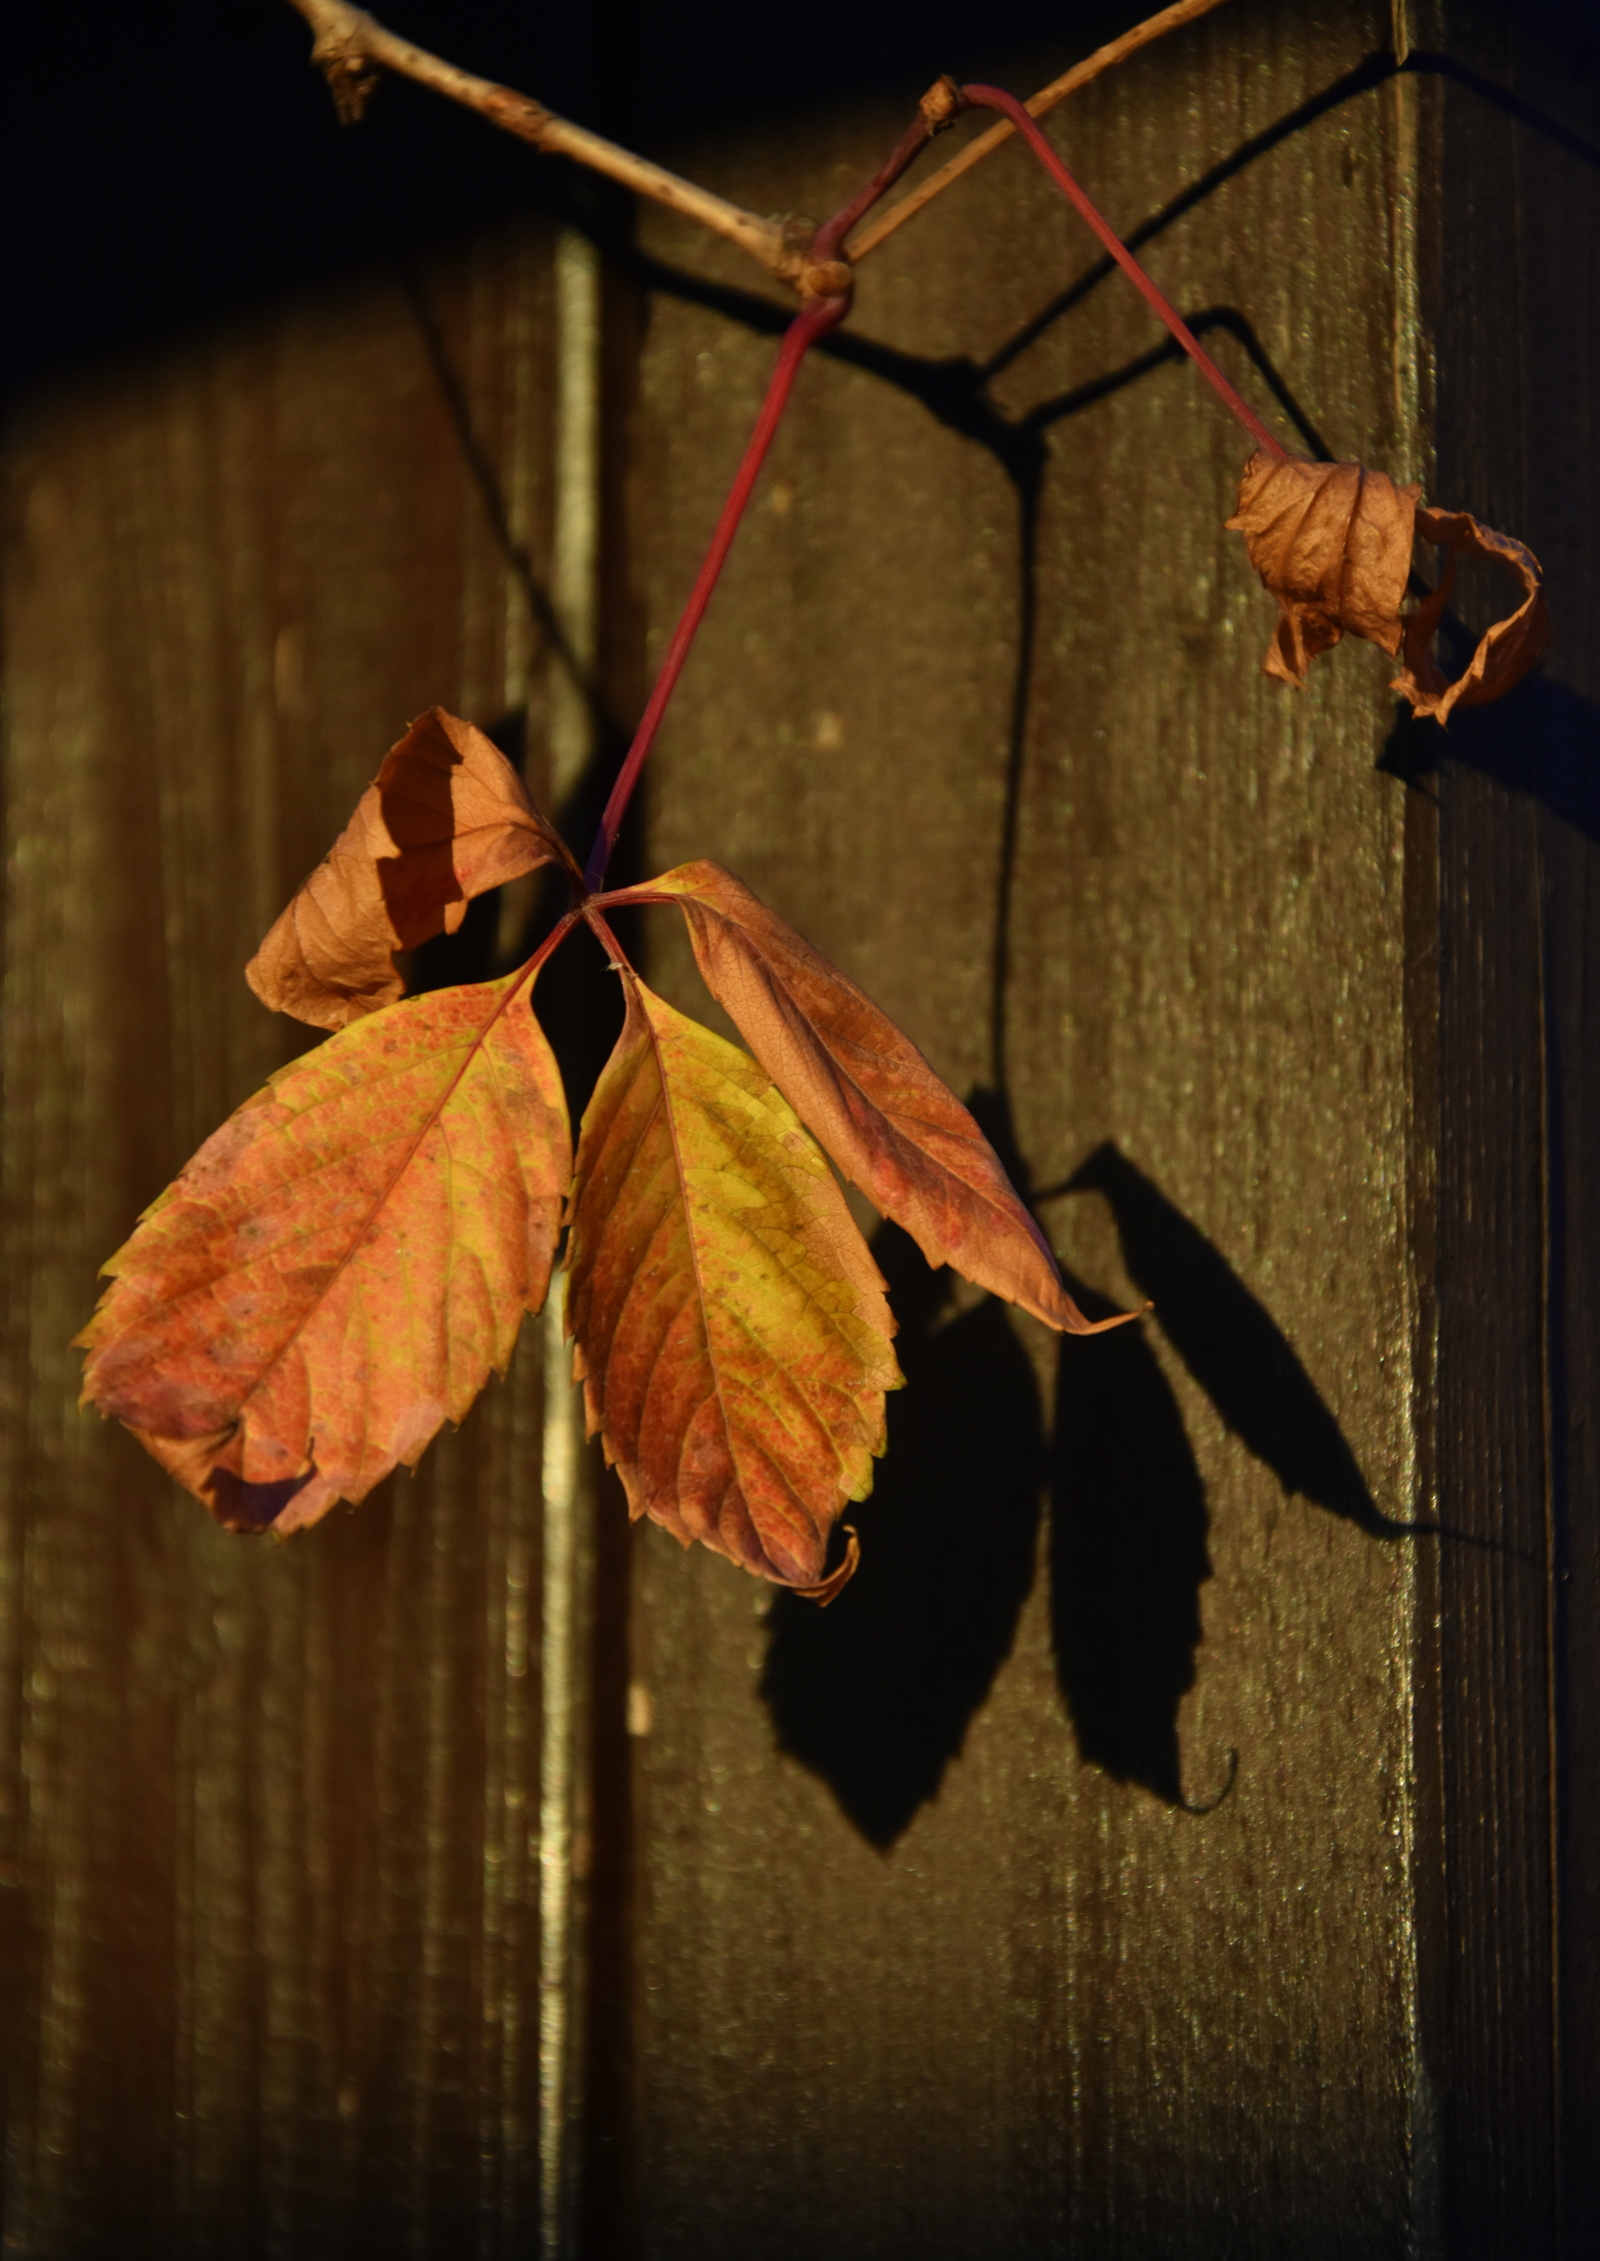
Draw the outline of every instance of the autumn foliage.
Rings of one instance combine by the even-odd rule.
[[[248,969],[258,996],[335,1034],[276,1078],[211,1137],[107,1267],[112,1283],[84,1336],[87,1397],[123,1422],[229,1529],[291,1532],[417,1459],[445,1420],[459,1421],[492,1371],[504,1371],[523,1316],[543,1305],[563,1218],[568,1222],[569,1316],[589,1414],[638,1514],[776,1581],[820,1591],[828,1536],[845,1501],[865,1496],[884,1440],[884,1394],[898,1382],[885,1288],[827,1158],[926,1251],[1063,1330],[1099,1332],[1068,1297],[1045,1242],[970,1115],[903,1034],[841,973],[718,865],[697,862],[635,889],[585,897],[572,859],[499,751],[471,725],[434,709],[393,749],[328,858],[301,887]],[[598,928],[625,987],[625,1025],[582,1123],[574,1164],[560,1076],[530,1002],[544,952],[504,980],[400,1000],[394,952],[457,923],[470,897],[548,862],[562,866],[578,898],[552,943],[582,917]],[[671,1009],[628,966],[605,919],[606,908],[649,899],[681,906],[707,980],[751,1048],[747,1054]]]
[[[885,167],[812,238],[796,316],[707,556],[583,869],[483,733],[435,708],[393,748],[328,856],[292,898],[246,971],[262,1002],[332,1033],[325,1044],[278,1075],[208,1140],[106,1268],[112,1281],[86,1331],[85,1397],[119,1420],[229,1529],[289,1532],[410,1464],[509,1359],[523,1317],[543,1305],[564,1228],[568,1321],[590,1420],[633,1510],[771,1580],[828,1600],[856,1560],[823,1577],[829,1537],[845,1503],[865,1496],[885,1440],[884,1397],[899,1381],[886,1290],[837,1180],[849,1181],[925,1253],[1058,1331],[1093,1335],[1129,1315],[1090,1323],[1068,1295],[1048,1246],[971,1115],[871,999],[726,870],[701,861],[607,894],[603,874],[620,822],[806,351],[848,308],[848,231],[960,107],[1004,112],[1256,442],[1231,520],[1280,612],[1265,671],[1291,686],[1347,634],[1404,657],[1395,688],[1422,715],[1501,696],[1536,661],[1548,635],[1539,567],[1525,547],[1358,464],[1318,464],[1284,453],[1085,197],[1024,107],[1001,89],[939,81]],[[395,954],[459,926],[469,900],[547,865],[566,876],[572,905],[528,963],[501,980],[405,1000]],[[562,1080],[532,1005],[541,967],[579,921],[603,941],[625,991],[624,1027],[571,1147]],[[732,1046],[653,995],[618,947],[606,911],[649,901],[678,907],[706,983],[749,1049]],[[1515,577],[1521,599],[1451,682],[1432,655],[1460,555],[1492,558]],[[1405,613],[1418,533],[1445,556],[1438,583]]]

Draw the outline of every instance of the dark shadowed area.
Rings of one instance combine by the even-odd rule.
[[[1118,1778],[1137,1783],[1174,1806],[1185,1803],[1178,1735],[1178,1708],[1193,1684],[1201,1629],[1198,1592],[1209,1575],[1206,1493],[1175,1397],[1150,1345],[1146,1321],[1083,1344],[1064,1338],[1059,1349],[1050,1465],[1050,1618],[1056,1667],[1081,1754]],[[1075,1298],[1091,1318],[1109,1314],[1111,1303],[1080,1283],[1070,1282]]]
[[[821,1776],[867,1841],[884,1849],[902,1835],[920,1806],[934,1797],[1014,1640],[1019,1613],[1033,1583],[1044,1452],[1037,1384],[1003,1307],[991,1297],[953,1316],[947,1309],[950,1275],[931,1271],[906,1233],[885,1224],[872,1241],[900,1325],[896,1345],[906,1385],[888,1400],[889,1445],[869,1499],[845,1510],[862,1543],[861,1568],[826,1611],[786,1593],[774,1598],[761,1689],[782,1748]]]
[[[1376,1536],[1404,1535],[1416,1524],[1380,1513],[1345,1436],[1278,1325],[1206,1236],[1132,1163],[1107,1141],[1072,1176],[1069,1191],[1098,1191],[1110,1204],[1129,1275],[1154,1305],[1160,1326],[1229,1429],[1272,1470],[1286,1494],[1299,1494]]]

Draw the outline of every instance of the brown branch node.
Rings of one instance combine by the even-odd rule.
[[[920,100],[919,109],[930,136],[946,131],[969,106],[956,80],[948,74],[943,74]]]
[[[324,75],[340,124],[351,126],[361,123],[380,76],[367,59],[358,36],[343,28],[324,30],[313,43],[310,61]]]
[[[854,275],[850,263],[841,259],[809,263],[802,268],[799,279],[800,295],[805,302],[823,298],[848,295],[853,291]]]

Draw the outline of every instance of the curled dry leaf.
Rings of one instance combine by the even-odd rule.
[[[1091,1323],[1067,1294],[1049,1247],[973,1118],[905,1035],[857,986],[721,866],[698,860],[638,888],[638,897],[675,900],[683,911],[703,977],[768,1075],[836,1163],[880,1211],[910,1233],[931,1265],[952,1265],[972,1282],[1023,1307],[1055,1329],[1088,1335],[1122,1323],[1133,1313]]]
[[[315,1025],[336,1030],[399,999],[402,988],[392,954],[459,927],[469,899],[547,863],[558,863],[576,880],[577,867],[560,837],[530,801],[513,767],[476,727],[436,707],[419,718],[389,754],[334,847],[275,922],[247,969],[247,978],[262,1002]]]
[[[1294,687],[1303,687],[1309,662],[1349,633],[1373,642],[1392,655],[1401,648],[1401,613],[1413,548],[1413,522],[1420,491],[1353,463],[1315,463],[1299,457],[1276,457],[1258,450],[1244,467],[1236,511],[1225,526],[1244,535],[1252,566],[1279,603],[1280,617],[1262,671]]]
[[[1485,527],[1469,514],[1425,508],[1417,510],[1417,530],[1448,555],[1437,588],[1404,623],[1404,670],[1392,685],[1420,715],[1433,715],[1443,726],[1455,707],[1489,702],[1506,694],[1541,657],[1549,640],[1548,614],[1539,562],[1521,542]],[[1452,591],[1457,561],[1464,554],[1489,559],[1506,567],[1522,585],[1523,599],[1516,611],[1487,629],[1463,674],[1452,683],[1432,658],[1430,648]]]
[[[1351,632],[1396,655],[1404,645],[1405,670],[1391,685],[1419,712],[1445,723],[1454,707],[1488,702],[1504,695],[1541,656],[1549,640],[1540,564],[1522,543],[1485,527],[1469,515],[1419,506],[1420,488],[1403,486],[1357,464],[1322,464],[1256,452],[1244,468],[1236,513],[1225,526],[1243,533],[1256,573],[1279,602],[1281,616],[1262,671],[1300,688],[1310,661]],[[1523,600],[1515,613],[1489,627],[1462,676],[1451,683],[1429,653],[1453,587],[1456,561],[1466,553],[1504,564],[1523,586]],[[1439,586],[1410,616],[1401,617],[1416,532],[1448,552]]]
[[[134,1430],[152,1453],[230,1529],[286,1531],[317,1520],[339,1496],[356,1501],[399,1463],[413,1465],[445,1419],[460,1421],[492,1370],[505,1370],[524,1312],[538,1309],[546,1294],[571,1159],[560,1072],[530,1007],[524,973],[497,983],[447,990],[365,1017],[276,1076],[208,1140],[106,1268],[113,1281],[79,1343],[88,1350],[84,1397]]]
[[[884,1392],[900,1382],[884,1285],[823,1156],[759,1067],[738,1049],[674,1011],[624,968],[626,1022],[582,1124],[570,1216],[568,1313],[590,1426],[619,1470],[633,1516],[648,1515],[689,1544],[697,1539],[757,1575],[799,1588],[821,1587],[827,1537],[845,1501],[865,1497],[884,1441]]]

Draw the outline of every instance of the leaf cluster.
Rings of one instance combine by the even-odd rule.
[[[106,1268],[112,1281],[84,1335],[86,1398],[123,1422],[229,1529],[293,1531],[417,1459],[446,1420],[460,1421],[492,1371],[505,1371],[523,1316],[543,1307],[564,1231],[567,1313],[590,1426],[620,1474],[631,1509],[771,1580],[827,1601],[856,1562],[824,1576],[829,1537],[846,1501],[864,1498],[885,1442],[884,1395],[900,1381],[886,1290],[838,1183],[845,1178],[924,1253],[1061,1332],[1098,1333],[1067,1293],[1046,1243],[975,1122],[906,1036],[844,975],[721,866],[695,861],[632,889],[604,891],[607,856],[807,349],[848,311],[850,270],[839,255],[852,228],[960,108],[996,109],[1017,130],[1256,441],[1231,520],[1280,613],[1265,672],[1299,687],[1312,660],[1351,633],[1405,658],[1395,689],[1443,725],[1454,707],[1501,697],[1541,654],[1548,634],[1540,568],[1526,547],[1357,464],[1317,464],[1284,454],[1081,190],[1022,103],[1002,89],[939,80],[883,166],[812,238],[801,299],[714,537],[583,869],[483,733],[436,707],[391,750],[340,837],[267,934],[246,975],[264,1003],[331,1032],[326,1044],[279,1074],[208,1140]],[[572,905],[535,956],[504,979],[406,1000],[395,956],[459,925],[472,898],[549,865],[566,876]],[[531,1003],[542,965],[579,922],[597,933],[625,990],[624,1026],[572,1144],[561,1078]],[[607,910],[646,901],[678,906],[703,977],[749,1049],[731,1045],[654,996],[616,943]],[[1451,683],[1430,654],[1462,553],[1496,560],[1519,580],[1523,598]],[[314,0],[344,60],[438,67],[333,0]],[[1403,616],[1417,532],[1447,554],[1438,586]]]
[[[1098,1333],[1065,1290],[1050,1250],[974,1120],[905,1035],[840,971],[718,864],[693,862],[633,889],[588,893],[572,855],[500,752],[472,725],[434,708],[393,748],[332,850],[279,917],[246,972],[264,1003],[333,1032],[213,1133],[107,1266],[111,1283],[86,1331],[85,1398],[119,1419],[230,1530],[290,1532],[410,1464],[509,1359],[523,1316],[543,1306],[564,1227],[568,1317],[589,1423],[621,1477],[632,1510],[768,1579],[827,1600],[855,1563],[824,1579],[828,1537],[846,1501],[864,1498],[884,1443],[884,1394],[899,1383],[886,1290],[834,1171],[913,1236],[923,1253],[1066,1332]],[[504,979],[403,999],[394,954],[459,925],[471,897],[548,864],[566,874],[573,904],[540,952]],[[579,921],[599,934],[625,992],[624,1025],[572,1145],[559,1067],[530,1004],[541,965]],[[750,1049],[730,1044],[654,995],[619,949],[606,910],[643,901],[679,907],[704,979]]]

